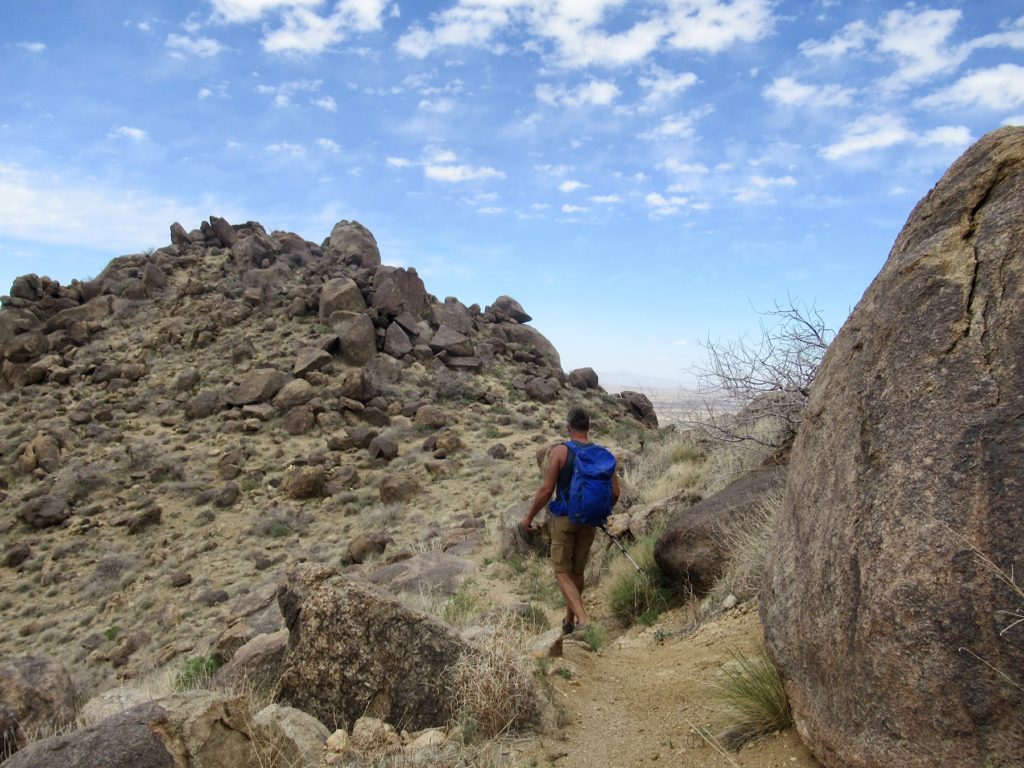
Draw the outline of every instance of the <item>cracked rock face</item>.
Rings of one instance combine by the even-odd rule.
[[[1007,573],[1024,565],[1024,224],[1024,128],[1006,128],[985,137],[962,156],[914,210],[882,270],[855,309],[825,357],[793,452],[785,502],[760,603],[767,645],[783,676],[801,736],[826,766],[1024,765],[1024,691],[1006,680],[1024,681],[1024,626],[1000,633],[1013,620],[1000,612],[1020,607],[1019,597],[978,554]]]

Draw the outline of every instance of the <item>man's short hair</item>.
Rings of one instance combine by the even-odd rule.
[[[583,408],[579,406],[572,406],[568,412],[567,423],[571,430],[581,432],[585,432],[589,430],[590,426],[590,417],[587,411]]]

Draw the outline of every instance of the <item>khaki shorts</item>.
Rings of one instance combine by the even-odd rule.
[[[551,537],[550,556],[554,572],[559,573],[567,573],[583,574],[596,533],[596,528],[592,526],[578,525],[570,522],[568,516],[548,516]]]

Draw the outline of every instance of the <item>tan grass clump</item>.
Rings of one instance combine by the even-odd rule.
[[[716,700],[715,710],[721,718],[725,731],[717,738],[730,749],[737,750],[749,741],[760,736],[787,728],[792,722],[792,715],[780,676],[765,651],[761,649],[749,657],[738,651],[732,651],[732,660],[723,665],[718,680],[709,684]]]
[[[760,501],[751,515],[722,528],[722,536],[729,559],[724,573],[715,583],[709,593],[709,604],[717,606],[731,593],[741,602],[755,598],[759,593],[768,559],[773,531],[782,506],[784,490],[778,487],[766,494]]]
[[[671,496],[681,491],[696,488],[702,479],[705,455],[689,433],[674,433],[664,440],[646,444],[645,449],[623,473],[622,482],[624,490],[622,501],[625,506],[651,503]]]
[[[483,738],[490,738],[513,731],[530,728],[538,723],[541,711],[541,695],[534,681],[533,672],[516,635],[509,625],[503,625],[464,654],[449,672],[448,688],[455,704],[456,724],[462,728],[465,741],[470,742]]]

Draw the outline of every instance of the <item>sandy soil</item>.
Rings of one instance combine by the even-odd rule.
[[[680,768],[710,768],[736,766],[747,768],[817,768],[819,764],[802,745],[793,729],[763,737],[735,753],[722,753],[697,733],[700,728],[714,733],[717,723],[708,686],[733,649],[749,653],[760,643],[760,626],[753,606],[744,606],[687,634],[688,615],[682,609],[666,614],[655,627],[626,633],[595,654],[577,643],[566,643],[562,664],[572,672],[570,680],[557,673],[550,677],[571,721],[557,737],[540,738],[520,746],[515,762],[521,765],[555,765],[561,768],[589,768],[593,766],[676,766]]]

